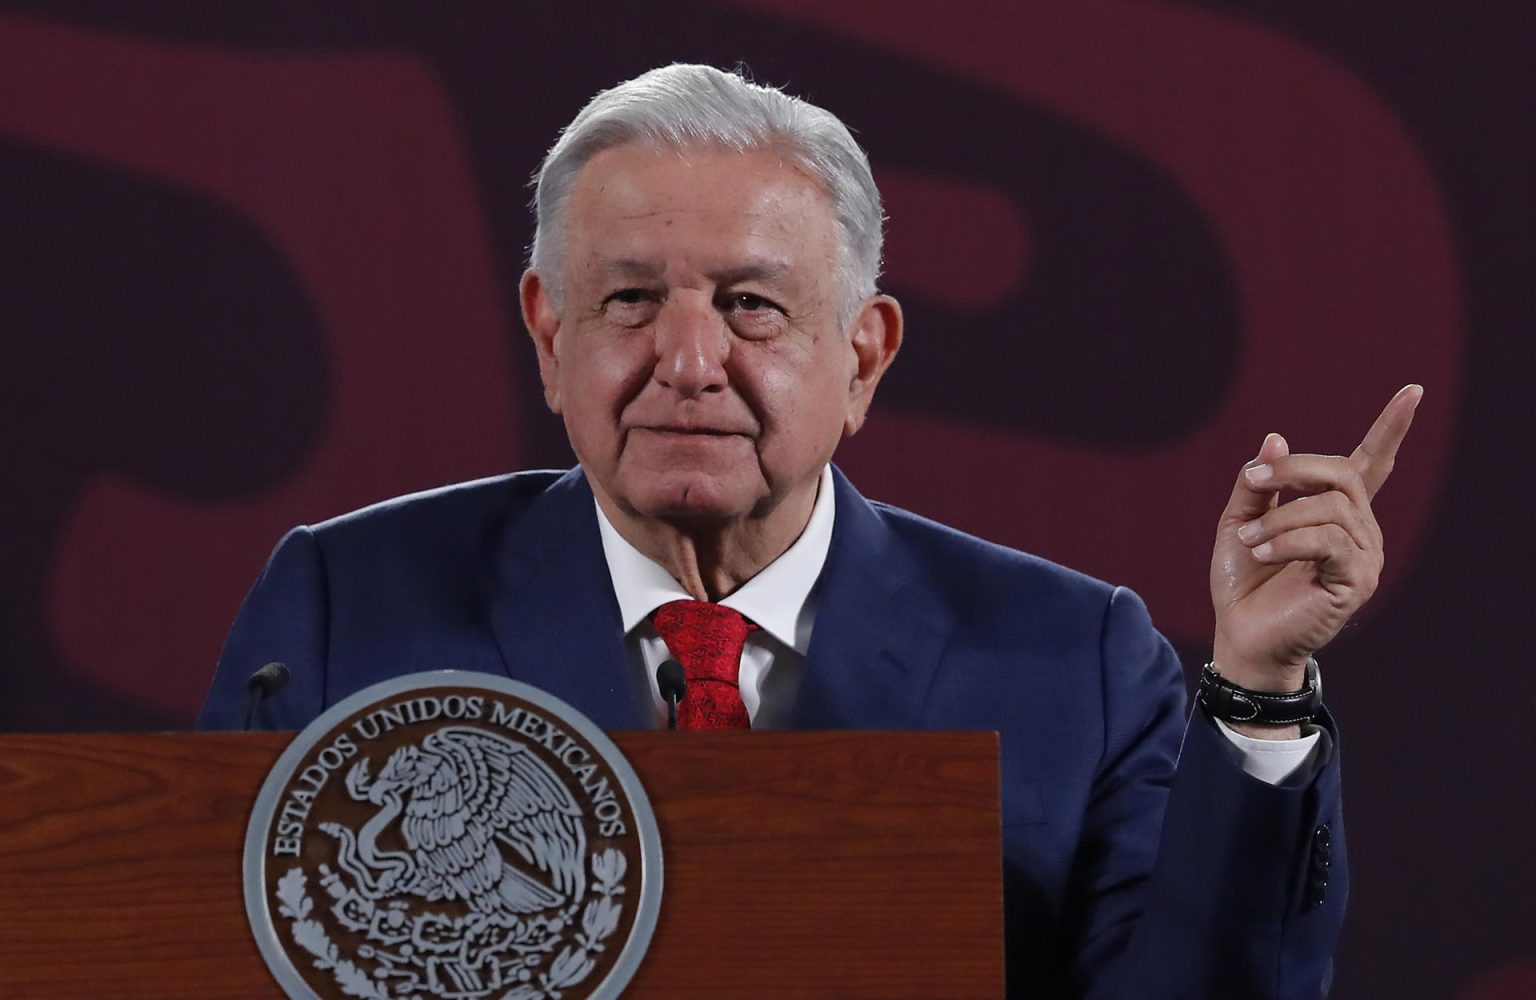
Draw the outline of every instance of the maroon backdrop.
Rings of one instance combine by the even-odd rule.
[[[514,299],[529,228],[526,179],[558,129],[595,90],[669,60],[736,63],[842,114],[870,150],[891,216],[886,286],[908,306],[910,338],[865,430],[839,458],[865,492],[1138,588],[1191,668],[1205,657],[1211,620],[1204,579],[1210,532],[1236,469],[1274,429],[1300,450],[1348,451],[1396,387],[1421,380],[1429,393],[1380,507],[1390,552],[1382,593],[1327,655],[1329,701],[1344,723],[1355,886],[1335,995],[1505,1000],[1536,995],[1535,861],[1536,677],[1524,628],[1533,531],[1525,507],[1531,429],[1536,201],[1536,14],[1522,4],[1139,2],[829,4],[822,0],[580,5],[536,15],[504,2],[126,5],[102,2],[0,3],[0,409],[4,419],[6,544],[0,566],[0,729],[151,729],[188,724],[238,602],[282,530],[388,496],[502,470],[570,462],[559,426],[543,411]]]

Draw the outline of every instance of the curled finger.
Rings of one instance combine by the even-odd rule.
[[[1382,542],[1380,530],[1368,509],[1364,511],[1342,491],[1331,490],[1326,492],[1294,499],[1241,526],[1237,532],[1239,540],[1253,548],[1286,532],[1302,528],[1336,524],[1344,528],[1361,549],[1380,549]]]
[[[1253,466],[1244,471],[1251,487],[1275,493],[1286,491],[1307,495],[1316,495],[1332,490],[1342,492],[1360,507],[1369,507],[1370,496],[1357,464],[1347,457],[1310,454],[1294,454],[1277,459],[1270,463]]]
[[[1304,527],[1285,532],[1251,549],[1255,559],[1268,565],[1282,565],[1293,562],[1310,562],[1317,566],[1319,573],[1327,579],[1369,591],[1374,590],[1381,568],[1380,554],[1361,548],[1344,528],[1337,524],[1328,524]]]

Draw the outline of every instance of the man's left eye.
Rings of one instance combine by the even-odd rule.
[[[745,312],[756,312],[768,310],[781,311],[775,303],[759,295],[751,293],[738,293],[731,296],[729,304],[733,310]]]

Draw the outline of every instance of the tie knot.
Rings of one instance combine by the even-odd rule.
[[[734,609],[713,603],[691,600],[680,600],[664,604],[654,612],[653,623],[657,632],[691,676],[705,665],[729,665],[728,679],[734,683],[738,664],[746,636],[759,628]]]

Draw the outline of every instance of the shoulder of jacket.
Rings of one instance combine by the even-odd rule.
[[[1011,585],[1039,585],[1098,601],[1107,600],[1116,588],[1111,584],[1038,555],[991,541],[889,504],[871,501],[870,505],[898,541],[909,549],[920,561],[945,573],[963,575],[975,580],[988,581],[1005,588]]]
[[[473,530],[488,521],[503,521],[541,496],[566,473],[559,470],[537,470],[507,474],[453,484],[391,498],[309,525],[308,529],[321,539],[373,534],[377,532],[393,534],[410,527],[430,523],[445,531]]]

